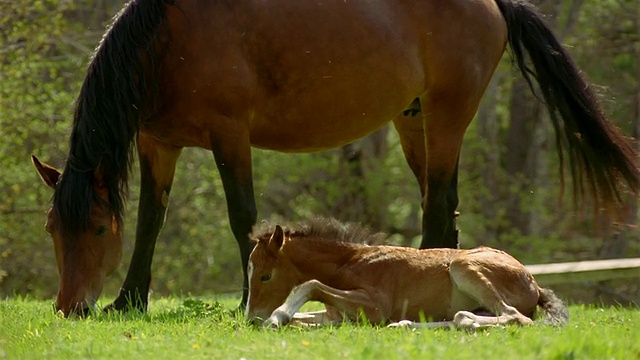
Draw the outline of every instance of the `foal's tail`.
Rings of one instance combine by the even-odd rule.
[[[549,325],[562,326],[567,323],[569,316],[568,311],[564,303],[556,296],[552,290],[544,288],[540,288],[539,291],[540,294],[538,304],[541,307],[544,314],[544,323]]]
[[[624,182],[633,193],[638,194],[640,187],[640,169],[637,162],[638,154],[612,123],[607,120],[597,102],[594,92],[581,76],[580,72],[569,55],[552,33],[534,7],[524,0],[495,0],[507,24],[508,30],[508,41],[512,51],[512,58],[535,93],[531,77],[536,79],[552,120],[556,133],[556,142],[560,159],[560,171],[563,178],[564,154],[567,149],[569,167],[573,178],[574,200],[583,195],[586,188],[591,192],[597,205],[620,203]],[[533,66],[533,70],[525,64],[527,58],[525,50]]]

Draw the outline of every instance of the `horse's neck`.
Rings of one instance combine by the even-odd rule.
[[[307,281],[312,279],[321,280],[336,277],[357,251],[359,246],[353,244],[334,242],[298,239],[290,242],[284,248],[292,264],[295,266],[302,277],[301,281]]]

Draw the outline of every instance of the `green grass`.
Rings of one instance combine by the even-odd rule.
[[[52,312],[51,302],[12,298],[0,302],[0,358],[17,359],[193,359],[328,359],[340,358],[361,359],[640,359],[640,313],[637,309],[570,306],[571,318],[569,324],[561,329],[537,325],[529,327],[501,327],[475,332],[447,330],[416,331],[353,325],[310,329],[288,328],[279,331],[263,330],[246,325],[240,315],[235,315],[231,310],[237,303],[238,299],[163,299],[152,301],[148,314],[98,314],[85,319],[62,319]]]

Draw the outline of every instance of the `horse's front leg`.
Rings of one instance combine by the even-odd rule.
[[[157,238],[164,221],[177,160],[181,154],[181,149],[161,143],[145,133],[140,133],[137,141],[141,175],[140,184],[140,194],[135,244],[129,268],[124,282],[116,300],[104,310],[126,310],[132,308],[142,311],[146,311],[148,300],[149,285],[151,280],[151,265]]]
[[[255,203],[252,177],[251,150],[248,130],[239,123],[233,123],[228,119],[223,119],[219,124],[212,137],[212,149],[224,188],[227,204],[230,226],[237,242],[239,248],[243,271],[243,294],[239,310],[245,309],[248,298],[248,276],[247,269],[249,256],[253,246],[249,239],[249,235],[257,219],[257,211]]]
[[[263,327],[276,328],[287,325],[293,319],[300,308],[306,303],[310,301],[317,301],[323,303],[331,308],[335,314],[344,314],[344,318],[351,319],[357,319],[360,315],[364,315],[368,321],[375,323],[379,323],[386,319],[384,315],[384,310],[379,301],[375,301],[366,291],[361,289],[351,290],[340,290],[326,285],[317,280],[310,280],[293,289],[291,295],[284,304],[275,309],[270,317],[263,323]],[[322,318],[323,321],[329,320],[332,321],[338,320],[333,315],[331,319]]]

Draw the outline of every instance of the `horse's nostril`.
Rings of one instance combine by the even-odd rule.
[[[67,317],[75,316],[83,318],[86,318],[91,312],[91,308],[85,304],[77,304],[76,306],[70,309],[65,311],[61,307],[57,306],[54,306],[54,310],[62,316],[66,318]]]
[[[72,314],[82,318],[86,318],[87,317],[92,313],[94,309],[92,307],[85,303],[78,303],[74,309],[72,309]]]
[[[52,309],[56,315],[57,316],[62,318],[66,318],[71,314],[68,312],[63,311],[63,309],[55,303],[52,304]]]

